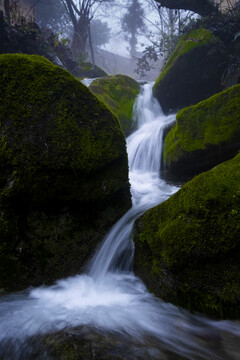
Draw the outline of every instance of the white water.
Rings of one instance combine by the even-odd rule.
[[[240,359],[240,326],[237,322],[225,321],[213,321],[201,316],[193,315],[170,304],[165,303],[148,293],[144,285],[131,271],[133,248],[131,237],[131,232],[134,220],[149,208],[163,201],[178,189],[169,185],[159,178],[163,129],[174,121],[174,116],[164,116],[159,105],[152,97],[152,85],[145,84],[135,106],[135,114],[139,122],[139,129],[127,139],[130,168],[130,177],[133,206],[113,227],[89,264],[86,274],[76,276],[58,281],[54,286],[37,288],[23,292],[0,297],[0,359],[8,360],[25,358],[20,347],[15,355],[6,355],[3,344],[6,339],[11,339],[11,347],[19,340],[24,342],[29,336],[81,325],[88,325],[102,331],[112,331],[127,335],[139,342],[146,347],[150,347],[148,359],[166,359],[171,360],[171,355],[160,357],[159,353],[160,349],[168,349],[186,359],[235,360]],[[150,336],[154,338],[154,343],[144,340]]]
[[[81,80],[82,83],[88,87],[92,84],[91,83],[97,78],[85,78]]]

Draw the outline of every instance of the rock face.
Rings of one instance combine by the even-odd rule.
[[[224,317],[240,318],[240,265],[239,261],[240,249],[240,154],[234,158],[221,164],[209,171],[199,175],[185,185],[167,201],[148,211],[135,223],[135,250],[134,267],[136,274],[144,280],[149,289],[164,300],[189,309]]]
[[[187,176],[192,176],[209,169],[214,166],[236,155],[240,147],[240,114],[239,110],[240,94],[240,84],[213,96],[193,106],[181,110],[177,115],[176,120],[176,124],[166,136],[164,148],[164,162],[167,172],[171,175],[176,177]]]
[[[1,214],[0,231],[0,288],[21,288],[26,286],[52,282],[57,278],[73,274],[79,269],[109,228],[131,205],[128,178],[128,168],[125,139],[116,117],[98,100],[90,92],[86,87],[66,71],[52,64],[42,56],[17,55],[0,55],[0,124],[1,128],[0,149],[0,210]]]
[[[140,87],[139,83],[129,77],[125,75],[117,75],[113,76],[105,77],[93,81],[89,88],[98,98],[100,100],[104,102],[119,119],[121,125],[124,132],[126,136],[135,130],[135,124],[132,118],[133,108],[134,102],[137,95],[139,93]]]
[[[172,111],[177,111],[187,106],[195,104],[202,100],[207,98],[216,93],[221,92],[221,79],[223,72],[226,67],[226,54],[221,42],[207,30],[203,29],[198,29],[192,31],[188,34],[182,36],[179,41],[176,48],[169,58],[154,86],[154,95],[159,101],[165,113]]]

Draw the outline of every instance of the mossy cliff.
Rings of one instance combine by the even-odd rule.
[[[137,220],[135,227],[135,250],[134,267],[136,274],[144,280],[149,289],[164,300],[185,308],[202,312],[221,317],[227,317],[240,318],[240,265],[239,261],[240,247],[240,154],[234,158],[217,166],[213,169],[197,176],[185,185],[167,201],[148,211]]]
[[[140,89],[140,85],[133,79],[125,75],[116,75],[114,76],[104,77],[93,81],[89,88],[98,98],[100,100],[104,102],[114,114],[118,117],[123,130],[126,136],[130,134],[135,128],[135,125],[132,118],[133,107],[135,99]]]
[[[177,114],[175,126],[170,131],[166,137],[164,148],[164,161],[165,167],[170,175],[177,176],[192,176],[208,169],[234,156],[240,148],[240,114],[239,110],[240,96],[240,84],[213,96],[193,106],[183,109]]]
[[[0,287],[9,288],[19,288],[30,285],[36,285],[42,282],[51,282],[60,277],[72,274],[80,269],[83,263],[114,221],[122,215],[131,205],[128,180],[128,168],[125,139],[117,118],[83,85],[68,72],[54,65],[42,57],[31,55],[0,55],[0,125],[1,129],[0,148],[0,209],[1,213],[0,232]]]
[[[210,31],[203,29],[197,29],[181,37],[174,51],[170,56],[154,86],[153,91],[155,96],[159,101],[165,113],[179,110],[187,106],[195,104],[202,100],[207,98],[221,90],[221,78],[226,65],[226,53],[223,45]]]

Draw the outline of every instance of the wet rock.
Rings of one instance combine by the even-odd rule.
[[[132,133],[136,128],[136,124],[133,119],[133,107],[137,94],[139,93],[140,87],[139,83],[133,79],[125,75],[115,75],[94,80],[91,84],[89,88],[98,98],[100,100],[104,102],[114,114],[118,117],[123,130],[126,136]]]
[[[158,360],[185,360],[186,358],[167,349],[158,338],[146,334],[144,337],[140,336],[133,337],[123,331],[115,331],[102,330],[89,326],[81,326],[74,328],[67,328],[63,330],[54,332],[44,335],[40,335],[25,339],[25,343],[15,340],[8,340],[4,343],[0,343],[0,349],[4,355],[3,360],[21,360],[23,357],[29,360],[121,360],[143,360],[147,359]]]

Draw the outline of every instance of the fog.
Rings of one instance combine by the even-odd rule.
[[[109,74],[120,73],[127,73],[131,76],[140,79],[154,80],[160,72],[164,59],[168,56],[181,33],[180,24],[187,22],[190,18],[189,12],[174,12],[165,8],[160,8],[158,3],[154,0],[118,0],[92,1],[54,0],[50,1],[44,0],[39,0],[34,7],[36,21],[42,27],[48,28],[58,35],[60,41],[67,41],[67,44],[71,49],[76,60],[95,62]],[[121,67],[123,63],[127,64]]]

